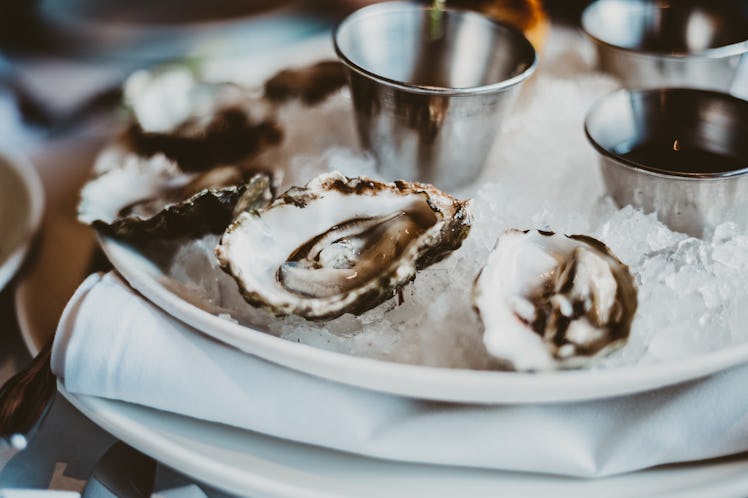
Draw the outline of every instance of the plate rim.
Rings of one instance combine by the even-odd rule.
[[[0,149],[0,167],[6,167],[12,171],[26,190],[29,202],[26,207],[29,214],[26,223],[26,233],[21,242],[12,249],[6,258],[0,260],[0,292],[11,281],[20,268],[42,223],[45,206],[45,195],[43,185],[35,166],[24,156],[19,153],[5,149]]]
[[[148,273],[148,268],[128,265],[127,258],[133,255],[148,263],[156,271],[160,271],[134,248],[124,242],[97,233],[97,241],[115,268],[133,288],[162,310],[203,333],[247,353],[301,372],[345,384],[391,394],[427,400],[462,403],[509,403],[513,404],[571,402],[601,399],[647,391],[701,378],[748,361],[748,342],[679,360],[647,365],[634,365],[596,370],[543,372],[535,373],[455,369],[398,363],[344,354],[286,340],[221,318],[188,302],[162,285]]]
[[[141,451],[187,475],[228,492],[243,495],[279,497],[341,498],[346,495],[326,489],[310,489],[302,484],[282,480],[244,467],[240,473],[232,472],[232,468],[221,462],[216,462],[205,455],[187,447],[146,422],[135,420],[120,410],[119,403],[126,405],[128,410],[136,410],[148,416],[150,412],[159,413],[155,409],[124,402],[119,402],[97,397],[69,393],[58,380],[58,390],[73,406],[103,429]],[[552,480],[538,485],[552,487],[554,480],[569,482],[569,478],[583,485],[608,480],[619,481],[622,485],[626,479],[649,476],[654,479],[677,479],[678,472],[690,472],[695,466],[714,472],[709,481],[702,481],[684,496],[682,486],[675,489],[663,489],[659,485],[649,490],[664,498],[696,498],[708,490],[710,496],[725,498],[739,496],[748,491],[748,473],[737,469],[733,470],[733,479],[725,479],[724,470],[735,465],[748,468],[748,453],[710,460],[660,466],[598,479],[572,478],[563,476],[541,475],[545,479]],[[531,480],[535,474],[510,471],[468,468],[468,471],[485,472],[507,476],[507,486],[512,487],[512,476]],[[336,450],[312,446],[258,434],[273,444],[277,441],[321,451],[320,457],[324,458],[325,452],[347,454]],[[448,471],[457,467],[383,460],[387,463],[402,465],[418,465],[438,471]],[[640,482],[632,492],[617,496],[641,496],[642,488]],[[561,489],[559,496],[575,496],[579,491]],[[221,425],[195,419],[199,425]],[[356,455],[352,456],[374,461],[380,459]],[[675,469],[676,475],[667,476]],[[179,414],[175,417],[190,419]],[[592,496],[585,491],[584,496]]]
[[[145,437],[137,434],[127,428],[117,417],[122,417],[132,424],[133,420],[118,412],[116,401],[98,397],[74,394],[67,391],[62,381],[57,380],[57,391],[78,410],[104,430],[137,449],[189,476],[205,476],[211,467],[217,467],[213,472],[220,472],[221,463],[216,464],[199,453],[186,451],[178,442],[169,441],[167,437],[159,437],[158,431],[150,428],[151,434]],[[276,486],[278,481],[252,473],[250,481],[244,473],[228,482],[224,480],[217,482],[209,478],[208,483],[225,491],[250,496],[246,493],[267,493],[275,490],[271,496],[289,498],[293,497],[320,496],[324,495],[310,495],[304,488],[287,483],[282,483],[282,495]],[[120,402],[139,410],[158,410],[124,402]],[[199,461],[191,462],[187,455],[191,455],[192,459],[197,457]],[[248,490],[251,485],[256,486]],[[199,421],[209,424],[211,422]]]

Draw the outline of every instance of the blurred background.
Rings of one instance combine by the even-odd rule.
[[[254,17],[277,13],[306,17],[308,21],[334,22],[351,10],[372,2],[372,0],[318,0],[314,1],[272,0],[213,0],[209,2],[193,0],[5,0],[0,8],[0,41],[4,49],[16,51],[81,51],[124,50],[143,42],[145,38],[157,39],[160,30],[162,44],[174,44],[174,40],[167,40],[165,34],[181,28],[185,37],[190,31],[249,21]],[[522,11],[540,3],[540,0],[447,0],[449,6],[487,10]],[[554,19],[562,22],[575,23],[588,0],[544,0],[545,9]],[[154,54],[164,47],[152,46]]]
[[[275,47],[329,31],[343,16],[373,0],[320,0],[314,1],[272,0],[8,0],[0,4],[0,138],[3,144],[23,148],[29,142],[70,133],[98,112],[111,111],[120,101],[120,86],[125,77],[136,69],[174,60],[211,57],[235,57]],[[547,16],[560,23],[575,24],[588,0],[546,0],[541,4],[541,0],[446,0],[449,6],[481,10],[523,28],[535,45],[542,43],[547,33]]]

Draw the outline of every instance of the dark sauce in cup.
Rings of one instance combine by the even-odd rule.
[[[714,174],[727,173],[743,169],[748,167],[748,158],[707,149],[703,147],[683,143],[677,139],[653,139],[634,143],[626,142],[615,147],[614,152],[622,157],[647,167],[660,170],[696,174]]]

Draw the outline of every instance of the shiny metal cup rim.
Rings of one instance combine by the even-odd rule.
[[[585,133],[590,144],[603,156],[612,160],[621,166],[636,170],[649,175],[667,179],[689,180],[694,181],[714,181],[741,176],[748,175],[748,164],[743,168],[731,171],[712,173],[696,173],[662,169],[637,162],[622,156],[601,145],[593,136],[589,128],[589,121],[592,117],[606,101],[620,94],[637,94],[642,95],[666,92],[681,92],[697,94],[718,96],[732,101],[736,104],[748,106],[747,101],[726,93],[709,90],[690,88],[680,88],[665,87],[639,90],[619,89],[600,98],[592,105],[585,118],[584,127]]]
[[[538,57],[534,48],[521,31],[511,26],[494,20],[484,15],[475,12],[459,9],[445,8],[444,12],[471,17],[495,25],[512,33],[528,45],[534,58],[527,68],[520,73],[510,78],[492,84],[469,87],[452,88],[448,87],[409,84],[381,76],[358,65],[349,59],[339,46],[338,41],[338,34],[343,26],[360,18],[383,12],[395,12],[399,10],[416,10],[425,11],[432,10],[429,6],[405,2],[385,2],[364,7],[356,11],[347,17],[336,26],[333,33],[333,40],[335,52],[341,61],[351,70],[384,85],[411,93],[447,96],[466,96],[497,93],[520,84],[535,72],[538,64]]]
[[[604,40],[592,34],[588,29],[589,22],[588,21],[589,13],[595,8],[601,8],[600,5],[606,2],[598,0],[588,5],[584,10],[581,21],[581,30],[589,39],[598,44],[634,55],[645,57],[675,59],[679,60],[686,59],[719,59],[748,53],[748,39],[730,44],[691,52],[662,52],[618,45]]]

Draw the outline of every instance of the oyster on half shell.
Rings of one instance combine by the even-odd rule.
[[[276,121],[270,104],[254,94],[252,90],[230,82],[203,82],[186,67],[175,66],[134,72],[125,83],[125,102],[134,118],[124,136],[130,149],[145,157],[162,154],[174,161],[183,171],[203,171],[219,165],[246,162],[264,150],[281,142],[283,133]]]
[[[100,172],[83,187],[78,210],[78,219],[105,233],[118,237],[135,239],[150,236],[167,237],[190,236],[206,233],[221,233],[238,213],[247,209],[257,209],[268,204],[272,199],[272,179],[268,173],[253,171],[247,171],[235,166],[219,166],[202,173],[184,173],[171,161],[160,155],[147,159],[131,154],[118,157],[116,167],[100,167]]]
[[[342,64],[337,61],[322,61],[308,66],[280,71],[265,82],[262,88],[245,86],[238,83],[205,81],[186,66],[173,66],[137,71],[128,78],[125,87],[125,102],[134,118],[125,136],[132,150],[143,156],[150,157],[160,153],[175,161],[183,171],[203,171],[218,165],[251,162],[266,151],[283,145],[289,123],[282,123],[280,109],[297,99],[305,107],[312,107],[322,102],[345,85],[345,74]]]
[[[320,175],[302,188],[292,188],[267,207],[258,211],[242,213],[225,232],[216,251],[221,267],[235,278],[245,299],[252,305],[264,308],[278,315],[295,314],[310,319],[328,319],[347,313],[359,314],[392,297],[401,287],[415,278],[416,271],[440,260],[459,247],[469,231],[471,220],[469,201],[460,201],[428,185],[405,182],[383,183],[366,178],[348,178],[338,173]]]
[[[589,362],[591,358],[611,351],[626,341],[637,306],[637,288],[627,266],[620,262],[602,242],[585,235],[564,235],[535,230],[528,231],[508,230],[499,239],[485,266],[476,280],[473,289],[473,303],[485,327],[484,343],[489,353],[511,363],[516,370],[542,370],[581,366]]]

